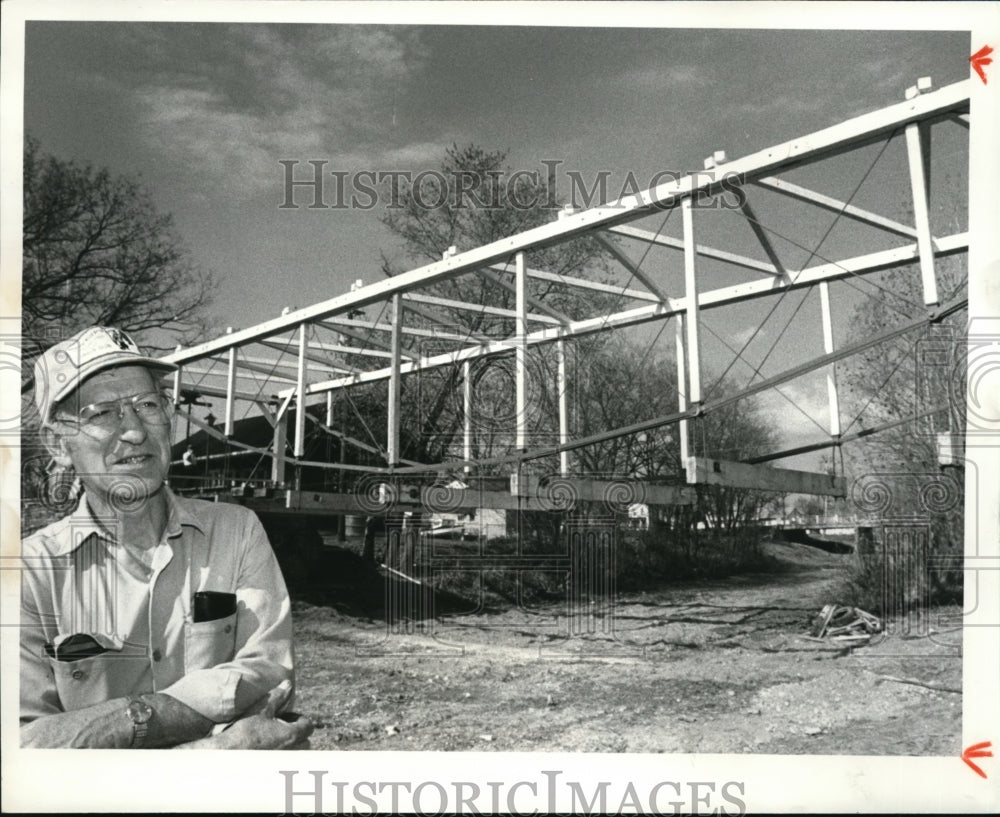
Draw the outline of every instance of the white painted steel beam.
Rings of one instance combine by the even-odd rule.
[[[332,353],[357,355],[367,357],[375,357],[386,359],[391,357],[391,352],[387,350],[374,349],[322,342],[310,341],[308,344],[308,348],[313,351]],[[282,363],[280,365],[287,366],[295,364]],[[334,367],[338,364],[327,364]]]
[[[494,266],[493,269],[484,269],[476,270],[477,273],[511,292],[516,294],[517,290],[516,283],[512,284],[501,277],[503,273],[510,273],[510,270],[502,266]],[[566,324],[571,321],[570,317],[548,305],[543,301],[525,293],[526,303],[555,319],[561,324]]]
[[[181,391],[195,392],[203,396],[217,398],[225,399],[227,394],[226,388],[199,383],[198,385],[192,384],[181,384]],[[235,399],[242,400],[255,403],[261,401],[265,396],[260,392],[255,393],[236,389],[233,394]],[[277,402],[277,397],[276,392],[266,396],[270,402]],[[225,373],[216,373],[212,376],[225,376]],[[199,372],[193,372],[195,375]]]
[[[463,336],[466,342],[474,341],[477,342],[488,342],[491,338],[465,329],[460,325],[456,326],[456,322],[438,313],[411,302],[406,309],[408,311],[421,316],[431,322],[432,326],[438,328],[455,329],[468,332]],[[440,331],[436,329],[432,331]]]
[[[564,341],[561,337],[556,343],[557,365],[558,412],[559,432],[559,440],[561,446],[569,441],[569,421],[568,398],[569,386],[567,376],[566,345]],[[560,473],[564,476],[569,473],[569,451],[561,451],[560,456]]]
[[[528,332],[527,309],[528,301],[526,267],[524,253],[520,251],[515,257],[516,307],[517,315],[516,322],[515,355],[516,409],[515,448],[519,450],[527,450],[527,337]]]
[[[750,227],[771,263],[776,270],[778,275],[785,276],[786,270],[775,250],[767,232],[757,218],[748,200],[744,195],[740,202],[740,208]]]
[[[766,177],[752,181],[755,185],[778,193],[790,198],[810,203],[858,222],[870,225],[898,235],[913,239],[917,239],[917,232],[914,228],[823,194],[775,177]]]
[[[236,388],[237,354],[237,347],[232,347],[228,350],[227,391],[225,402],[224,423],[224,433],[228,437],[233,435],[234,417],[234,396]],[[232,327],[228,327],[226,333],[232,333]]]
[[[667,301],[669,297],[665,290],[636,264],[626,253],[621,250],[612,242],[599,233],[594,233],[594,238],[623,266],[653,294],[657,296],[661,301]]]
[[[179,366],[172,375],[173,391],[173,401],[175,406],[177,405],[181,395],[181,391],[182,377],[184,368],[183,366]],[[180,349],[179,345],[176,349]]]
[[[915,224],[918,236],[917,240],[919,251],[924,301],[927,306],[936,305],[939,301],[934,263],[933,240],[930,229],[928,192],[920,125],[916,122],[906,125],[906,140]]]
[[[507,318],[514,318],[518,315],[515,310],[433,296],[411,293],[403,294],[404,301],[428,304],[441,307]],[[527,318],[531,321],[557,325],[564,323],[553,316],[529,313]]]
[[[524,232],[401,274],[222,337],[165,356],[165,360],[175,363],[188,362],[226,349],[285,332],[304,322],[322,320],[382,301],[396,292],[406,292],[507,260],[518,251],[542,247],[585,234],[597,228],[605,228],[675,206],[682,198],[698,194],[713,195],[723,190],[723,179],[735,176],[750,180],[877,141],[902,126],[927,118],[966,112],[972,80],[965,80],[935,91],[862,115],[802,137],[770,147],[720,166],[712,179],[698,173],[670,181],[611,204],[572,214]]]
[[[476,339],[468,334],[445,332],[435,329],[416,327],[409,327],[404,325],[400,329],[401,335],[415,337],[462,342],[468,342]],[[368,329],[390,333],[394,331],[392,322],[376,322],[342,318],[333,318],[324,322],[324,326],[332,324],[331,328],[341,325]],[[400,351],[401,355],[413,357],[412,352],[404,352],[401,347]]]
[[[269,379],[290,383],[296,383],[295,377],[275,372],[271,369],[247,361],[243,356],[239,355],[235,365],[232,369],[233,378],[240,377],[257,382],[251,375],[240,372],[243,370],[256,372],[264,375]],[[214,356],[204,359],[226,364],[225,377],[230,378],[230,360],[235,347],[229,350],[225,358]],[[212,376],[212,372],[206,370],[205,374]],[[189,369],[193,373],[197,373],[198,369]],[[331,372],[336,370],[331,368]]]
[[[696,248],[696,254],[748,269],[773,275],[780,274],[774,265],[741,255],[697,244]],[[672,249],[684,251],[684,241],[628,225],[619,225],[609,229],[610,232]]]
[[[688,395],[691,403],[698,404],[702,402],[699,326],[699,295],[697,287],[695,239],[691,199],[686,199],[681,205],[685,249],[684,258],[685,284],[685,309],[687,337],[689,391]]]
[[[528,268],[527,275],[531,278],[565,285],[570,287],[605,293],[621,297],[652,302],[660,302],[659,297],[647,291],[632,289],[617,285],[598,282],[557,273]]]
[[[272,446],[272,457],[271,480],[276,483],[281,484],[285,482],[286,462],[287,426],[288,417],[287,412],[278,412],[275,419]]]
[[[684,317],[683,313],[678,313],[676,317],[675,336],[675,351],[677,371],[678,409],[682,414],[688,410],[687,396],[687,379],[685,362],[686,356],[685,344]],[[680,460],[683,466],[687,461],[689,454],[688,421],[682,418],[679,422],[679,436]]]
[[[699,293],[699,310],[710,309],[816,284],[823,280],[834,281],[892,268],[915,262],[918,257],[917,247],[913,244],[812,267],[797,273],[790,273],[787,279],[778,278],[762,279]],[[538,329],[526,336],[528,345],[554,342],[562,337],[567,339],[666,318],[685,311],[685,298],[673,298],[667,303],[650,304],[603,316],[576,321],[567,327]],[[422,358],[402,365],[401,372],[407,374],[497,354],[510,353],[510,342],[505,340],[483,345],[469,346],[455,351]],[[314,383],[309,388],[310,393],[320,393],[328,389],[361,383],[376,382],[388,377],[388,368],[363,373],[354,378],[342,378]],[[937,239],[938,256],[950,255],[968,250],[968,237],[965,232]]]
[[[321,355],[311,354],[308,350],[310,344],[306,344],[305,358],[310,361],[332,370],[352,373],[356,373],[362,370],[344,364],[331,362],[328,358]],[[286,353],[292,353],[293,347],[291,341],[284,343],[268,340],[256,341],[260,345]],[[296,349],[296,361],[301,350],[302,349]],[[290,364],[298,368],[297,362]]]
[[[463,456],[466,461],[472,460],[472,417],[473,403],[472,398],[473,394],[471,368],[471,362],[467,360],[463,363]],[[471,470],[470,466],[465,466],[464,471],[468,474]]]
[[[840,437],[841,431],[835,363],[830,363],[826,373],[828,396],[830,432],[832,438]],[[833,327],[829,291],[829,281],[822,281],[819,285],[821,304],[821,317],[824,349],[824,353],[832,353],[834,349]]]
[[[400,444],[401,376],[400,372],[401,360],[401,345],[403,318],[402,293],[397,293],[393,296],[392,307],[392,320],[391,347],[392,355],[388,388],[387,427],[387,451],[386,455],[389,467],[399,464]]]
[[[303,456],[305,445],[305,420],[307,404],[307,342],[307,332],[308,324],[302,323],[299,328],[298,360],[296,394],[296,404],[297,408],[294,437],[293,456],[298,457]]]
[[[330,320],[324,321],[315,321],[319,327],[335,332],[343,336],[352,338],[367,345],[361,348],[373,347],[378,350],[386,352],[391,357],[391,349],[390,344],[381,341],[368,335],[358,332],[353,331],[341,325],[335,325]],[[401,351],[403,358],[416,359],[416,355],[410,353],[407,349],[403,348]]]

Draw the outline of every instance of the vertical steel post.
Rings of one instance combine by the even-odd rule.
[[[179,406],[181,399],[183,366],[179,365],[173,376],[173,402],[175,407]],[[180,345],[176,345],[175,353],[179,353],[182,348]]]
[[[526,369],[527,353],[526,341],[527,329],[527,303],[526,268],[524,252],[517,252],[515,259],[516,289],[516,323],[515,356],[516,378],[516,436],[515,446],[517,450],[527,450],[527,373]]]
[[[558,414],[559,418],[559,445],[567,444],[569,439],[568,426],[568,386],[566,360],[565,340],[561,338],[556,341],[557,363]],[[569,451],[560,451],[560,474],[565,477],[569,472]]]
[[[228,364],[225,409],[224,432],[227,437],[233,435],[234,431],[234,399],[236,376],[236,348],[235,346],[228,349]],[[233,331],[233,327],[227,327],[226,333],[230,335]]]
[[[685,341],[684,318],[683,313],[677,313],[675,331],[677,375],[678,405],[679,411],[686,411],[688,407],[687,396],[687,380],[685,360]],[[689,454],[688,422],[685,418],[679,421],[680,465],[686,470]]]
[[[925,147],[929,153],[929,141],[922,138],[921,123],[913,122],[905,126],[905,132],[916,230],[925,305],[931,306],[939,303],[936,281],[932,237],[929,222],[928,180],[925,173],[926,166],[929,156],[925,155]],[[917,97],[921,91],[930,89],[930,78],[920,78],[917,85],[907,90],[906,95],[908,99]]]
[[[836,380],[835,363],[831,362],[827,368],[827,386],[829,403],[830,429],[831,437],[839,438],[841,433],[838,392]],[[820,284],[821,312],[824,352],[828,354],[834,352],[834,345],[832,319],[828,282],[823,280]]]
[[[400,440],[401,355],[402,297],[401,293],[395,293],[392,297],[391,365],[390,377],[388,387],[387,455],[388,465],[393,466],[398,464]]]
[[[298,354],[296,402],[296,416],[293,453],[295,457],[302,457],[304,453],[305,421],[306,415],[306,377],[307,323],[301,323],[299,329],[299,347]]]
[[[687,345],[690,385],[688,396],[692,404],[702,403],[702,394],[700,372],[699,309],[695,263],[696,259],[696,251],[692,207],[692,199],[688,197],[681,201],[684,242],[685,280],[685,298],[687,322]]]
[[[287,440],[287,411],[279,411],[275,419],[273,434],[273,451],[271,475],[272,482],[279,484],[285,483],[285,452]]]
[[[472,383],[471,362],[467,360],[463,362],[463,459],[469,461],[472,457]],[[471,472],[471,466],[467,465],[463,468],[466,473]]]

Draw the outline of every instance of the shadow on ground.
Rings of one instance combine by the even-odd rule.
[[[477,605],[456,595],[392,573],[346,548],[306,540],[301,537],[272,537],[272,543],[292,599],[315,605],[329,607],[352,617],[390,622],[403,620],[422,621],[444,615],[463,614],[477,612]]]

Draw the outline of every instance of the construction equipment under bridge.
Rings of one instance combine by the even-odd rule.
[[[231,464],[237,479],[206,467],[206,479],[188,478],[189,488],[272,513],[378,515],[394,509],[441,513],[472,509],[568,511],[578,502],[597,502],[618,513],[637,503],[653,506],[691,505],[698,483],[843,498],[849,491],[844,473],[816,473],[777,466],[784,457],[838,447],[881,430],[854,430],[842,412],[836,377],[837,362],[955,314],[967,305],[966,296],[942,295],[937,268],[943,258],[968,252],[968,232],[932,234],[929,207],[932,128],[969,145],[971,80],[936,89],[923,78],[899,102],[734,160],[714,150],[702,171],[671,179],[634,195],[577,212],[567,207],[548,223],[466,251],[448,250],[440,260],[248,326],[166,356],[179,367],[172,390],[180,414],[206,436],[200,460]],[[579,341],[600,333],[672,322],[678,390],[676,410],[627,425],[583,434],[574,432],[571,355]],[[799,290],[818,293],[819,313],[808,338],[797,328],[795,346],[817,349],[809,358],[720,396],[704,379],[705,312],[744,309],[749,301],[776,302]],[[698,448],[698,423],[718,410],[808,376],[824,378],[829,420],[814,442],[742,461],[713,458]],[[923,297],[907,320],[872,336],[835,339],[831,284],[857,285],[874,273],[897,268],[913,273]],[[663,480],[642,474],[583,474],[573,460],[578,451],[613,439],[648,435],[667,427],[679,447],[682,472]],[[448,375],[462,421],[438,462],[404,459],[400,433],[418,434],[421,420],[412,400],[401,404],[404,384],[428,374]],[[828,165],[856,192],[874,169],[905,184],[910,224],[789,180],[788,174]],[[490,456],[477,456],[474,373],[496,360],[508,368],[513,406]],[[582,239],[598,242],[625,283],[542,268],[537,261],[541,249]],[[812,237],[796,237],[797,224],[830,213],[838,230],[861,230],[852,246],[865,251],[831,260]],[[364,436],[347,434],[335,413],[363,388],[379,389],[384,418]],[[725,217],[733,220],[732,234],[746,234],[745,254],[712,246],[699,237],[700,225]],[[442,282],[470,280],[489,284],[462,291],[487,293],[479,302],[441,297]],[[544,423],[533,392],[550,373],[555,401]],[[193,405],[206,398],[224,401],[224,416],[217,422],[195,417]],[[552,293],[574,294],[589,314],[567,314],[553,305]],[[463,315],[495,318],[489,334],[478,333]],[[317,456],[312,440],[331,440],[338,456]],[[739,358],[746,345],[735,335],[720,340]],[[790,265],[788,246],[807,250],[804,264]],[[781,221],[765,225],[757,216],[765,204]],[[500,307],[489,291],[513,295],[513,307]],[[174,469],[179,487],[196,468]],[[320,481],[303,479],[305,472],[328,474]],[[726,213],[711,207],[726,197]],[[238,423],[254,433],[235,434]]]

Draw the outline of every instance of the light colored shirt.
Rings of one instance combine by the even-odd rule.
[[[166,693],[216,723],[229,722],[283,680],[294,680],[290,602],[283,578],[260,521],[254,513],[238,505],[177,497],[166,488],[169,517],[162,540],[147,554],[119,542],[94,517],[84,495],[74,512],[23,540],[20,695],[22,724],[46,715],[78,709],[118,697],[154,692]],[[193,622],[193,593],[205,590],[236,594],[237,613],[213,621]],[[58,645],[72,634],[89,634],[107,649],[103,654],[74,661],[58,660],[47,655],[45,645]]]

